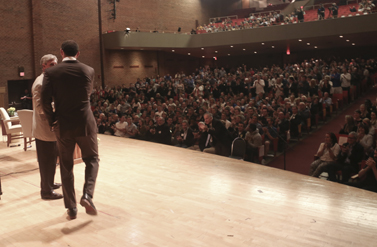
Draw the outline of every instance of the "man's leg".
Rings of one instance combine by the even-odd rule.
[[[65,137],[60,138],[59,131],[60,130],[56,130],[57,144],[59,156],[59,159],[61,175],[62,185],[64,200],[65,207],[71,209],[76,207],[76,199],[75,194],[74,183],[73,164],[74,166],[73,157],[75,145],[75,140],[71,138],[63,138]]]
[[[53,187],[56,168],[57,155],[56,142],[50,142],[44,141],[37,139],[35,139],[36,144],[37,156],[40,171],[41,183],[41,195],[50,195],[53,191]]]
[[[86,166],[85,169],[85,182],[83,192],[93,197],[95,186],[97,176],[99,167],[98,148],[97,134],[95,133],[89,136],[75,137],[76,141],[81,150],[83,160]]]

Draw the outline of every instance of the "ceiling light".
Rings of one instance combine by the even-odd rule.
[[[353,47],[355,44],[356,43],[352,43]]]
[[[205,56],[202,56],[202,58],[205,58]]]
[[[303,40],[300,39],[297,41],[301,42]]]
[[[204,50],[204,48],[201,48],[201,50]]]
[[[175,52],[175,50],[172,50],[172,52]]]
[[[272,48],[275,48],[275,46],[272,46]]]
[[[261,43],[261,45],[265,45],[265,43]]]
[[[338,36],[341,38],[343,38],[343,36]]]
[[[307,43],[308,47],[310,44],[311,43]]]
[[[315,49],[317,49],[317,46],[314,46]]]
[[[258,51],[254,51],[255,55],[257,52]]]
[[[231,46],[229,47],[233,48],[233,46]]]
[[[218,53],[218,51],[215,51],[215,53]]]
[[[245,47],[243,50],[244,51],[246,51]]]
[[[188,55],[191,55],[191,53],[188,53]]]
[[[228,54],[229,57],[231,54]]]
[[[351,40],[346,40],[346,42],[349,42]]]

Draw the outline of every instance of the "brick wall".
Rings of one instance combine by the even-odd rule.
[[[33,80],[42,72],[39,63],[41,57],[46,54],[51,53],[57,55],[60,61],[59,49],[62,42],[67,39],[74,39],[80,45],[81,53],[79,60],[91,66],[96,70],[96,74],[100,75],[100,53],[98,23],[98,5],[96,0],[88,0],[84,1],[72,0],[59,1],[49,0],[19,0],[15,1],[4,1],[0,6],[0,19],[2,27],[2,37],[0,40],[0,55],[2,59],[2,63],[0,63],[0,88],[5,88],[5,93],[4,102],[0,102],[0,104],[8,108],[7,85],[8,80],[17,80],[24,79]],[[18,75],[18,66],[23,66],[25,70],[25,77],[21,78]]]
[[[7,91],[7,81],[12,80],[34,80],[41,72],[39,61],[42,56],[49,53],[57,55],[60,61],[59,49],[62,42],[68,39],[74,39],[80,46],[81,54],[78,60],[93,67],[96,72],[96,85],[101,85],[101,75],[110,84],[118,84],[123,82],[123,78],[129,78],[130,82],[136,78],[157,73],[156,68],[160,69],[160,72],[173,71],[186,67],[185,62],[181,59],[176,63],[169,64],[170,59],[162,65],[158,66],[158,61],[162,61],[160,56],[159,60],[156,52],[127,52],[127,58],[122,58],[123,52],[104,52],[104,75],[101,74],[100,48],[98,14],[98,0],[66,0],[62,1],[50,0],[19,0],[15,1],[3,1],[0,6],[0,19],[2,27],[2,37],[0,41],[0,55],[2,59],[0,66],[0,96],[0,106],[7,106],[8,102]],[[176,31],[180,26],[183,32],[188,32],[195,27],[196,19],[201,23],[208,22],[209,17],[214,16],[217,10],[218,0],[163,0],[126,1],[121,0],[117,3],[117,17],[115,21],[109,19],[112,6],[108,1],[101,1],[102,26],[103,30],[122,30],[126,27],[134,28],[138,26],[142,29],[151,30],[157,28],[161,31]],[[140,64],[154,67],[142,67],[135,69],[113,70],[113,64],[116,60],[126,64]],[[23,66],[25,70],[25,77],[21,78],[18,75],[18,66]],[[108,57],[109,62],[105,62]]]
[[[33,65],[32,58],[33,60],[33,49],[31,33],[32,27],[30,20],[31,16],[30,5],[30,1],[26,0],[20,0],[18,1],[3,1],[0,6],[0,20],[2,33],[0,40],[0,55],[1,59],[0,68],[0,91],[4,93],[3,97],[5,102],[8,102],[7,91],[7,84],[8,80],[15,80],[24,79],[18,76],[18,66],[24,66],[26,77],[24,78],[29,79],[34,78]],[[8,105],[0,101],[0,106],[8,107]]]

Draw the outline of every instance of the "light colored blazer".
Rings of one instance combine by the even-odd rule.
[[[50,127],[42,108],[40,94],[44,75],[43,73],[39,76],[38,76],[34,82],[32,87],[33,105],[34,112],[33,117],[33,125],[32,129],[33,135],[36,139],[44,141],[48,141],[51,142],[56,141],[56,138],[54,133],[50,131]]]

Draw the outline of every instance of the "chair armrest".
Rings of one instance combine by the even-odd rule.
[[[5,122],[3,123],[14,122],[19,122],[20,121],[18,117],[13,117],[11,118],[6,120],[2,120]]]

